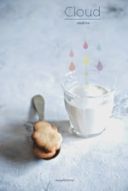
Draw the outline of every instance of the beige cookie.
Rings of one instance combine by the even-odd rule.
[[[54,149],[51,151],[45,151],[45,149],[40,148],[36,145],[34,145],[33,148],[33,152],[35,156],[41,159],[50,159],[54,157],[59,153],[60,149],[56,150]]]
[[[34,131],[32,135],[32,140],[33,138],[34,143],[36,146],[34,148],[34,153],[36,156],[40,156],[42,158],[49,158],[55,155],[57,151],[58,150],[60,149],[62,141],[62,137],[60,133],[58,131],[56,127],[54,127],[49,123],[45,121],[39,121],[34,124]],[[44,152],[44,150],[46,151],[48,152]]]

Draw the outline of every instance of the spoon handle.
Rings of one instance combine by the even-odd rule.
[[[45,101],[43,97],[44,96],[39,95],[35,95],[32,99],[32,103],[34,108],[38,114],[39,116],[39,120],[44,120],[44,113],[45,105]]]

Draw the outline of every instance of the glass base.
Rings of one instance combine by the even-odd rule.
[[[103,133],[106,129],[107,128],[102,129],[100,132],[96,133],[87,134],[83,134],[75,130],[73,126],[72,128],[72,125],[70,125],[72,134],[73,134],[79,137],[84,138],[89,138],[97,136]]]

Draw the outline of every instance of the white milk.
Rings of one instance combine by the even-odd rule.
[[[102,132],[105,128],[108,120],[112,113],[113,105],[113,94],[112,92],[108,92],[105,88],[99,86],[93,85],[89,84],[91,85],[82,86],[78,85],[73,86],[69,91],[68,89],[67,95],[65,92],[65,105],[69,116],[70,122],[74,132],[79,135],[84,136],[88,136],[98,134]]]

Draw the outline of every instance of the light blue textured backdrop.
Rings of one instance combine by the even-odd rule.
[[[12,120],[20,120],[27,119],[27,115],[29,108],[30,100],[32,96],[38,93],[44,95],[46,102],[46,118],[51,119],[65,119],[67,116],[64,108],[62,91],[60,86],[60,82],[62,75],[67,72],[68,64],[70,63],[69,54],[71,47],[75,53],[74,61],[79,69],[82,65],[83,52],[82,45],[85,40],[88,42],[89,46],[88,53],[90,61],[90,64],[95,65],[99,58],[104,65],[104,70],[112,76],[117,74],[118,84],[117,86],[123,90],[127,90],[128,58],[127,54],[128,50],[127,36],[128,32],[128,24],[127,20],[128,16],[128,5],[127,1],[111,1],[107,0],[103,1],[84,1],[82,0],[78,1],[66,0],[68,1],[57,0],[53,1],[29,0],[15,0],[11,1],[7,0],[0,0],[0,93],[0,120],[4,122],[5,118]],[[64,20],[65,16],[64,11],[67,6],[74,6],[78,8],[97,8],[99,5],[101,9],[101,20],[97,21],[90,21],[90,24],[81,25],[74,21],[70,21]],[[110,76],[109,80],[113,81]]]

